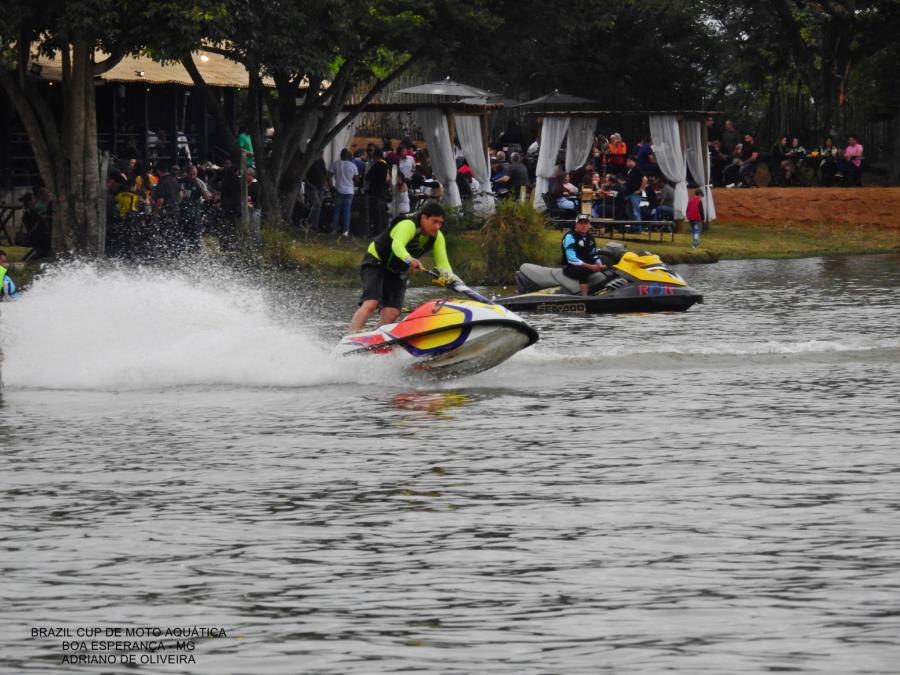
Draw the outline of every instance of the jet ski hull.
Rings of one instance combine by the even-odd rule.
[[[374,331],[345,336],[334,350],[337,355],[385,359],[408,374],[447,378],[474,374],[495,367],[519,351],[537,341],[538,333],[519,317],[503,307],[465,300],[439,300],[426,303],[416,309],[401,322],[380,327]]]
[[[536,292],[496,299],[498,303],[511,310],[555,314],[588,314],[685,311],[695,304],[703,302],[703,296],[689,287],[674,287],[666,286],[640,285],[624,288],[608,294],[583,296],[563,293]]]
[[[703,303],[703,296],[691,287],[655,255],[646,252],[640,255],[624,251],[624,247],[610,243],[598,251],[607,265],[606,270],[591,274],[587,280],[588,296],[579,295],[579,282],[566,276],[561,268],[550,268],[528,263],[522,265],[515,276],[520,295],[498,298],[497,303],[512,310],[561,314],[583,314],[684,311],[697,303]]]

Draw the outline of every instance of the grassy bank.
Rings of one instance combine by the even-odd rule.
[[[626,235],[626,249],[634,251],[648,250],[658,254],[669,263],[707,263],[726,259],[789,258],[838,255],[853,255],[900,252],[900,228],[826,223],[810,224],[785,223],[777,225],[745,222],[716,222],[702,236],[700,249],[692,249],[689,233],[676,233],[673,243],[666,234],[660,243],[657,234],[651,242],[644,236]],[[331,235],[320,234],[305,237],[271,227],[263,232],[262,263],[290,270],[300,270],[333,283],[359,284],[358,265],[369,242],[363,239],[337,240]],[[457,273],[471,283],[480,283],[489,276],[482,243],[482,234],[477,230],[455,230],[452,226],[447,234],[450,259]],[[530,261],[553,266],[559,262],[561,231],[546,229],[540,233],[542,259]],[[28,281],[38,267],[28,264],[11,266],[10,274],[20,286]],[[4,247],[13,263],[29,249]],[[597,237],[600,245],[608,239],[601,235]]]
[[[732,222],[728,223],[714,222],[701,239],[701,247],[692,250],[690,234],[676,233],[674,242],[669,241],[669,235],[664,235],[662,243],[655,234],[651,242],[646,236],[626,235],[625,244],[629,251],[651,250],[670,263],[708,263],[726,259],[770,259],[900,252],[900,228],[826,224],[767,224]],[[265,257],[273,263],[310,271],[320,276],[349,279],[353,283],[357,282],[355,270],[369,242],[361,240],[337,241],[330,235],[317,235],[304,239],[294,239],[283,233],[268,233]],[[456,272],[472,283],[478,283],[488,276],[482,246],[482,237],[478,231],[448,232],[449,256]],[[531,261],[551,265],[559,261],[561,231],[548,229],[542,233],[543,260]],[[601,235],[596,238],[601,245],[608,238]]]

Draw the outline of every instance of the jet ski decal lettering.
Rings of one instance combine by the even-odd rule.
[[[640,296],[668,296],[676,294],[676,289],[670,286],[666,286],[659,284],[642,284],[638,286],[638,291]]]
[[[547,313],[555,313],[559,314],[566,313],[586,313],[586,306],[582,303],[555,304],[551,303],[543,303],[535,306],[535,311]]]

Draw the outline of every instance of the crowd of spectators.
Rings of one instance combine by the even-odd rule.
[[[236,246],[243,203],[243,194],[239,168],[228,160],[220,167],[207,162],[201,165],[186,162],[170,164],[160,159],[152,167],[133,157],[124,166],[114,165],[109,171],[106,182],[107,206],[107,251],[109,255],[133,259],[140,259],[199,250],[203,233],[216,234],[225,248]],[[247,205],[253,219],[258,202],[257,183],[254,169],[248,167],[245,171]]]
[[[152,167],[137,158],[112,167],[107,178],[107,252],[112,255],[136,259],[200,248],[203,233],[216,234],[224,248],[236,246],[244,201],[239,168],[226,161],[223,166],[192,163],[189,154],[173,164],[156,157]],[[391,219],[413,211],[422,200],[440,198],[444,189],[434,176],[428,152],[407,135],[396,144],[392,139],[342,151],[340,158],[327,167],[322,156],[313,162],[302,180],[296,223],[314,232],[330,232],[338,236],[374,236],[388,227]],[[588,199],[593,218],[638,221],[673,219],[674,185],[661,174],[649,136],[630,148],[621,134],[615,133],[596,135],[587,162],[570,172],[564,171],[564,149],[559,152],[556,174],[542,198],[549,210],[566,217],[582,212]],[[730,119],[720,129],[710,117],[706,122],[712,185],[720,187],[755,187],[759,164],[766,164],[772,186],[859,184],[865,153],[857,137],[851,134],[842,149],[827,135],[819,145],[808,150],[797,136],[783,135],[764,153],[752,133],[739,133]],[[489,151],[490,189],[478,181],[457,145],[455,183],[466,209],[489,192],[493,199],[525,199],[536,183],[535,173],[540,147],[538,139],[526,146],[521,132],[511,127]],[[44,187],[22,198],[24,212],[19,244],[33,247],[39,257],[50,254],[52,198]],[[249,137],[243,132],[239,140],[247,155],[246,202],[251,221],[259,224],[258,189]]]
[[[836,185],[860,186],[864,160],[864,148],[855,134],[850,134],[843,148],[837,146],[834,136],[826,135],[817,146],[807,149],[799,137],[785,134],[776,139],[767,152],[759,147],[752,133],[739,134],[732,120],[726,120],[720,130],[711,117],[706,122],[711,164],[711,183],[718,187],[757,187],[756,173],[761,163],[766,165],[769,176],[768,186],[788,187],[817,185],[828,187]]]

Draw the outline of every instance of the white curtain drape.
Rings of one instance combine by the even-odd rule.
[[[429,109],[418,110],[418,119],[427,143],[427,147],[434,177],[441,185],[443,189],[443,200],[452,207],[461,207],[461,200],[458,188],[455,180],[456,176],[455,151],[450,139],[446,116],[440,109]]]
[[[716,216],[714,200],[709,177],[709,163],[704,164],[704,158],[708,156],[708,148],[703,142],[701,120],[686,120],[685,125],[686,155],[687,166],[696,182],[702,185],[704,192],[703,198],[704,212],[707,220],[714,220]]]
[[[589,156],[593,145],[594,134],[597,124],[597,118],[571,118],[568,130],[565,168],[568,173],[583,165]]]
[[[569,126],[570,118],[550,116],[544,118],[541,133],[540,147],[536,170],[536,183],[534,191],[533,202],[536,209],[543,211],[545,207],[543,200],[543,194],[547,192],[549,187],[549,180],[555,177],[558,153]]]
[[[653,115],[649,118],[653,152],[664,176],[675,184],[674,210],[676,219],[683,219],[687,205],[688,199],[686,179],[686,165],[682,148],[678,122],[677,118],[673,115]]]
[[[341,150],[348,148],[354,135],[358,121],[358,117],[354,117],[324,148],[324,159],[326,166],[329,170],[335,161],[339,159]],[[335,120],[335,126],[345,119],[349,113],[339,112]]]
[[[495,209],[490,180],[490,168],[482,134],[480,117],[471,115],[461,115],[455,117],[455,125],[458,138],[465,158],[475,179],[479,184],[479,191],[475,199],[475,210],[479,213],[493,213]]]

